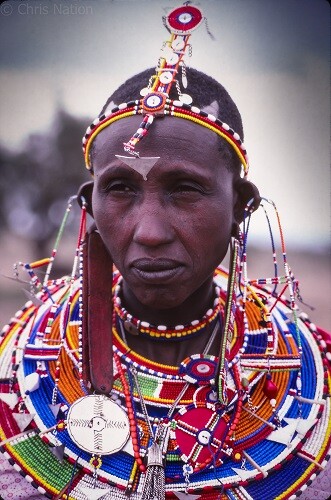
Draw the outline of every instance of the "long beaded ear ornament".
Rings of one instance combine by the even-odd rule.
[[[241,367],[245,369],[253,368],[262,372],[266,373],[263,389],[264,394],[268,398],[273,409],[275,408],[278,391],[278,387],[272,379],[272,373],[280,369],[288,369],[297,371],[298,382],[297,382],[299,393],[301,389],[300,384],[301,376],[300,372],[302,355],[301,339],[297,321],[297,307],[295,301],[295,295],[298,288],[298,283],[293,274],[288,264],[283,232],[278,211],[273,201],[262,198],[260,206],[264,212],[268,226],[272,250],[274,271],[274,277],[268,278],[248,279],[247,266],[247,240],[250,221],[252,213],[251,206],[251,202],[249,202],[245,210],[246,216],[244,220],[242,260],[242,266],[241,271],[243,283],[242,295],[243,297],[243,310],[245,315],[249,292],[252,297],[261,307],[261,316],[260,325],[265,327],[267,334],[267,342],[266,351],[262,356],[255,355],[251,357],[243,353],[240,360]],[[295,328],[295,332],[298,348],[293,351],[292,355],[287,358],[281,355],[275,355],[275,349],[277,340],[274,335],[274,328],[272,323],[271,312],[284,295],[287,289],[289,291],[291,312]],[[276,217],[283,260],[284,275],[279,275],[275,240],[272,231],[272,226],[269,215],[266,209],[266,204],[272,206]],[[272,305],[268,307],[266,299],[262,297],[250,288],[254,285],[272,285],[271,294],[273,301]],[[277,293],[277,289],[279,285],[283,285],[281,291]]]

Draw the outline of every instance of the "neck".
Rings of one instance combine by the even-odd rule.
[[[136,297],[123,279],[122,296],[122,301],[125,308],[134,316],[153,325],[162,324],[172,326],[179,324],[187,324],[194,320],[199,319],[206,313],[207,309],[212,308],[215,297],[213,283],[213,276],[211,276],[192,294],[181,304],[171,309],[162,309],[152,308],[141,303]]]

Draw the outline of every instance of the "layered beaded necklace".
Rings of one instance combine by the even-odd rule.
[[[152,325],[146,321],[140,320],[134,317],[122,306],[122,302],[120,297],[121,283],[121,278],[120,278],[114,292],[114,311],[123,322],[125,330],[132,335],[140,335],[162,341],[169,339],[174,340],[181,340],[184,338],[201,333],[201,330],[205,328],[213,322],[218,315],[220,306],[219,295],[219,289],[215,287],[216,299],[215,297],[213,308],[208,309],[204,316],[199,320],[194,320],[186,325],[177,325],[172,327],[168,327],[165,325]]]
[[[222,491],[231,496],[244,491],[253,498],[259,498],[267,482],[271,498],[276,498],[285,490],[289,496],[300,489],[312,474],[316,474],[324,464],[330,439],[329,420],[328,379],[320,332],[304,316],[298,320],[302,338],[302,350],[305,361],[301,375],[301,393],[297,388],[298,352],[295,323],[288,322],[289,308],[283,299],[278,300],[273,310],[274,351],[270,359],[270,373],[278,391],[276,398],[272,388],[268,387],[263,355],[268,347],[268,330],[261,320],[261,309],[255,296],[272,305],[277,300],[261,288],[256,288],[253,295],[249,294],[245,309],[248,321],[242,322],[240,308],[236,309],[232,338],[226,356],[226,404],[220,404],[215,387],[218,359],[208,354],[209,342],[203,353],[187,357],[179,367],[152,362],[128,349],[122,319],[118,316],[113,326],[114,344],[114,384],[110,400],[104,396],[93,395],[96,413],[101,407],[106,415],[109,400],[128,417],[117,416],[107,422],[109,431],[97,441],[92,444],[107,452],[107,439],[115,434],[124,442],[109,454],[87,451],[89,430],[98,430],[101,414],[88,414],[90,407],[78,418],[73,412],[76,402],[87,400],[79,375],[80,281],[59,280],[47,283],[47,293],[44,289],[36,296],[43,305],[37,306],[29,302],[2,333],[1,355],[1,450],[48,498],[61,498],[60,492],[79,499],[99,494],[107,498],[125,498],[124,490],[131,492],[133,498],[141,498],[149,468],[153,467],[162,470],[154,442],[158,445],[164,469],[164,485],[166,498],[177,498],[177,492],[194,494],[206,499],[222,498]],[[214,277],[223,303],[225,296],[226,273],[219,269]],[[81,424],[85,434],[81,444],[77,444],[75,433]],[[290,459],[296,465],[289,470],[282,468]],[[266,477],[277,471],[277,480],[270,482]],[[114,289],[118,284],[119,274],[114,275]],[[67,427],[70,419],[76,422],[75,426]],[[146,454],[153,463],[145,462]],[[274,407],[268,402],[275,398]],[[85,422],[94,423],[91,429]]]

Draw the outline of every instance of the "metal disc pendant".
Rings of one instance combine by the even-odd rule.
[[[82,449],[92,454],[105,455],[115,453],[123,448],[129,437],[129,421],[125,412],[121,407],[104,395],[89,395],[81,398],[74,402],[68,411],[67,422],[67,430],[72,440]]]
[[[179,100],[183,103],[189,105],[191,104],[193,100],[192,97],[188,94],[182,94],[179,96]]]
[[[173,75],[172,72],[168,71],[164,71],[159,77],[159,79],[161,82],[161,83],[165,84],[165,85],[170,83],[173,79]]]
[[[127,320],[125,321],[124,322],[124,327],[126,331],[132,335],[136,336],[139,335],[139,331],[137,327],[129,321]]]

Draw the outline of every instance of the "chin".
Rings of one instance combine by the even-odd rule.
[[[136,297],[141,304],[146,307],[157,310],[163,310],[172,309],[177,307],[181,305],[185,301],[187,297],[179,296],[172,291],[166,290],[162,290],[159,286],[158,290],[141,293],[135,293]]]

